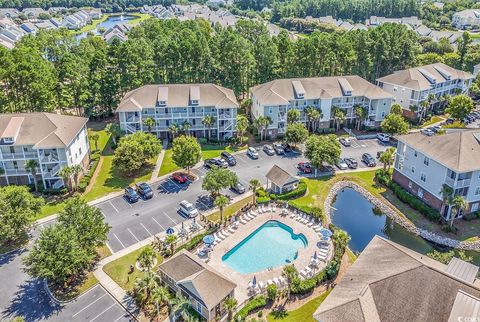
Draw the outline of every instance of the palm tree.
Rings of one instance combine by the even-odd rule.
[[[220,223],[223,223],[223,213],[224,207],[228,205],[230,200],[225,196],[224,195],[221,195],[217,196],[214,202],[215,206],[219,207],[220,213]]]
[[[167,289],[167,288],[160,286],[154,288],[151,292],[151,297],[156,306],[156,312],[158,316],[159,314],[161,305],[169,303],[169,293]]]
[[[110,123],[105,127],[105,131],[109,133],[111,135],[114,145],[117,145],[117,138],[121,136],[122,135],[122,131],[120,127],[117,123]]]
[[[175,316],[176,315],[182,315],[189,312],[188,311],[192,308],[192,306],[189,300],[184,297],[180,295],[175,299],[171,302],[173,303],[172,310]]]
[[[156,125],[156,123],[154,119],[150,117],[149,117],[145,119],[143,123],[144,123],[145,126],[147,126],[147,130],[150,134],[152,132],[152,128]]]
[[[186,122],[183,122],[182,127],[183,132],[184,130],[185,135],[189,136],[190,134],[189,129],[190,131],[191,125],[188,121],[184,121]]]
[[[449,204],[452,208],[451,207],[450,222],[450,227],[453,227],[453,221],[456,219],[457,215],[468,207],[468,204],[466,200],[462,196],[458,195],[457,195],[452,198],[449,199]]]
[[[383,169],[384,171],[389,170],[391,165],[394,161],[395,155],[395,148],[391,147],[381,154],[380,159],[380,160],[383,164]]]
[[[179,124],[172,124],[169,128],[169,130],[172,135],[172,141],[178,133],[180,129],[178,125]]]
[[[256,190],[261,187],[261,182],[257,179],[254,178],[249,181],[250,188],[252,189],[253,195],[253,204],[257,203],[256,202]]]
[[[39,165],[38,161],[34,160],[35,159],[30,159],[25,162],[25,169],[29,171],[33,179],[35,188],[35,191],[38,192],[38,185],[36,176]]]
[[[211,131],[212,126],[215,124],[216,120],[214,116],[210,115],[206,115],[202,120],[202,124],[206,127],[207,127],[207,131],[208,135],[207,137],[207,141],[210,141]]]
[[[147,302],[150,298],[152,291],[153,290],[160,285],[160,278],[155,274],[151,272],[146,272],[142,278],[138,278],[135,282],[134,290],[136,294],[140,295],[142,298],[143,302]]]
[[[292,284],[295,279],[298,278],[298,273],[296,269],[293,265],[288,265],[283,268],[282,275],[287,281],[287,299],[290,298]]]
[[[254,125],[257,129],[259,134],[260,134],[260,141],[262,141],[264,132],[272,122],[271,118],[269,117],[261,116],[254,120]]]
[[[315,108],[310,111],[310,115],[309,117],[312,124],[312,132],[315,133],[317,129],[318,124],[323,117],[321,110]]]
[[[441,189],[440,193],[442,197],[442,201],[441,214],[443,215],[445,208],[448,204],[448,202],[452,195],[454,191],[453,188],[446,184],[443,184]]]
[[[71,167],[71,175],[73,175],[75,186],[75,190],[79,189],[78,188],[78,182],[80,174],[83,172],[83,167],[79,164],[78,164]]]
[[[300,111],[294,108],[290,109],[289,109],[287,113],[287,122],[288,124],[292,124],[298,122],[298,121],[300,117]]]
[[[336,129],[337,132],[340,128],[340,124],[345,120],[345,114],[343,110],[336,106],[333,106],[331,112],[334,122],[334,126]]]
[[[238,303],[236,299],[232,297],[230,297],[226,299],[223,304],[224,309],[228,312],[228,316],[227,321],[232,321],[233,313],[234,312],[236,308]]]
[[[72,173],[72,168],[68,166],[66,166],[59,171],[59,175],[62,177],[64,184],[68,190],[69,191],[71,191],[71,184],[70,184]]]
[[[367,113],[365,108],[363,106],[359,105],[355,105],[354,108],[354,113],[356,117],[356,129],[359,130],[360,130],[361,124],[361,120],[362,122],[365,118]]]
[[[148,246],[144,248],[143,249],[137,258],[137,260],[142,268],[147,269],[147,271],[151,271],[150,270],[154,264],[154,259],[155,261],[156,254],[152,247]]]
[[[172,256],[173,254],[175,249],[175,245],[178,237],[177,236],[172,234],[173,235],[168,235],[165,240],[165,243],[169,245],[170,245],[170,249]]]
[[[94,141],[95,151],[98,151],[98,145],[99,137],[100,137],[98,133],[96,132],[91,135],[90,134],[90,139]]]
[[[242,115],[237,115],[236,124],[236,128],[237,134],[240,140],[238,141],[241,143],[242,143],[243,137],[245,134],[250,124],[248,119],[246,116]]]

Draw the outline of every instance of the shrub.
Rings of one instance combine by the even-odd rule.
[[[261,204],[270,202],[270,198],[268,197],[258,197],[256,200],[257,204]]]
[[[276,194],[276,200],[284,200],[295,199],[305,195],[305,194],[307,190],[307,185],[305,181],[301,179],[296,189],[293,190],[285,193],[280,194]]]
[[[45,195],[64,195],[68,192],[67,189],[68,188],[54,189],[49,188],[47,189],[42,190],[38,189]]]
[[[194,236],[191,240],[175,249],[175,253],[183,249],[189,250],[190,251],[194,249],[201,243],[202,243],[204,237],[215,232],[217,229],[217,227],[213,227],[208,230],[205,233]]]
[[[275,300],[277,296],[278,290],[277,285],[273,284],[271,284],[267,286],[267,298],[272,301],[276,301]]]
[[[256,309],[264,307],[266,304],[266,297],[261,295],[259,295],[248,302],[241,310],[236,313],[234,317],[234,321],[244,321],[248,314]]]

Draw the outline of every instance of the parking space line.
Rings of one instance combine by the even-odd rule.
[[[118,214],[119,212],[119,210],[115,207],[111,201],[109,201],[109,203],[114,209]]]
[[[131,235],[135,238],[138,243],[139,241],[139,240],[132,232],[128,227],[127,230],[128,231],[129,231]]]
[[[91,322],[98,318],[100,316],[114,306],[118,304],[115,301],[113,304],[100,313],[88,322]]]
[[[114,232],[113,234],[115,237],[119,242],[124,249],[125,247],[125,246]]]
[[[165,229],[153,216],[152,218],[164,231]]]
[[[182,187],[177,184],[174,180],[170,179],[169,179],[177,188],[182,189]]]
[[[151,237],[152,235],[148,229],[142,224],[144,223],[140,223],[140,224],[147,232]]]
[[[125,317],[126,314],[124,314],[122,315],[113,321],[114,322],[118,321],[119,320],[124,317]]]
[[[164,213],[174,224],[175,226],[177,224],[165,211]]]
[[[86,306],[84,307],[79,311],[73,315],[72,314],[72,318],[76,316],[82,312],[95,303],[105,296],[107,295],[106,291],[105,293],[95,300]]]

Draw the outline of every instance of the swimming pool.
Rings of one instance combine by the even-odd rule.
[[[246,274],[261,271],[271,267],[273,268],[290,263],[298,257],[298,250],[308,247],[308,239],[302,234],[294,234],[292,228],[278,221],[272,220],[266,222],[224,255],[221,261],[241,274]]]

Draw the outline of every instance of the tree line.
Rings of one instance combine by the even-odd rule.
[[[0,2],[0,7],[5,8],[22,8],[39,7],[45,9],[52,7],[64,7],[71,8],[90,7],[101,8],[109,12],[113,11],[114,12],[121,11],[133,7],[137,8],[146,5],[154,5],[161,4],[166,6],[178,2],[175,0],[4,0]]]
[[[231,28],[212,27],[205,20],[187,21],[150,19],[130,31],[128,40],[123,43],[116,41],[109,45],[99,37],[88,37],[79,41],[66,30],[41,31],[35,36],[25,36],[12,51],[0,48],[0,112],[73,111],[93,117],[111,114],[125,93],[144,84],[157,83],[178,83],[213,82],[233,89],[238,96],[248,92],[251,86],[278,78],[324,76],[356,74],[371,81],[378,77],[415,65],[417,56],[420,52],[417,35],[403,26],[387,24],[370,30],[335,33],[313,32],[310,36],[292,40],[284,30],[277,36],[271,36],[263,23],[244,19],[238,23],[235,30]]]

